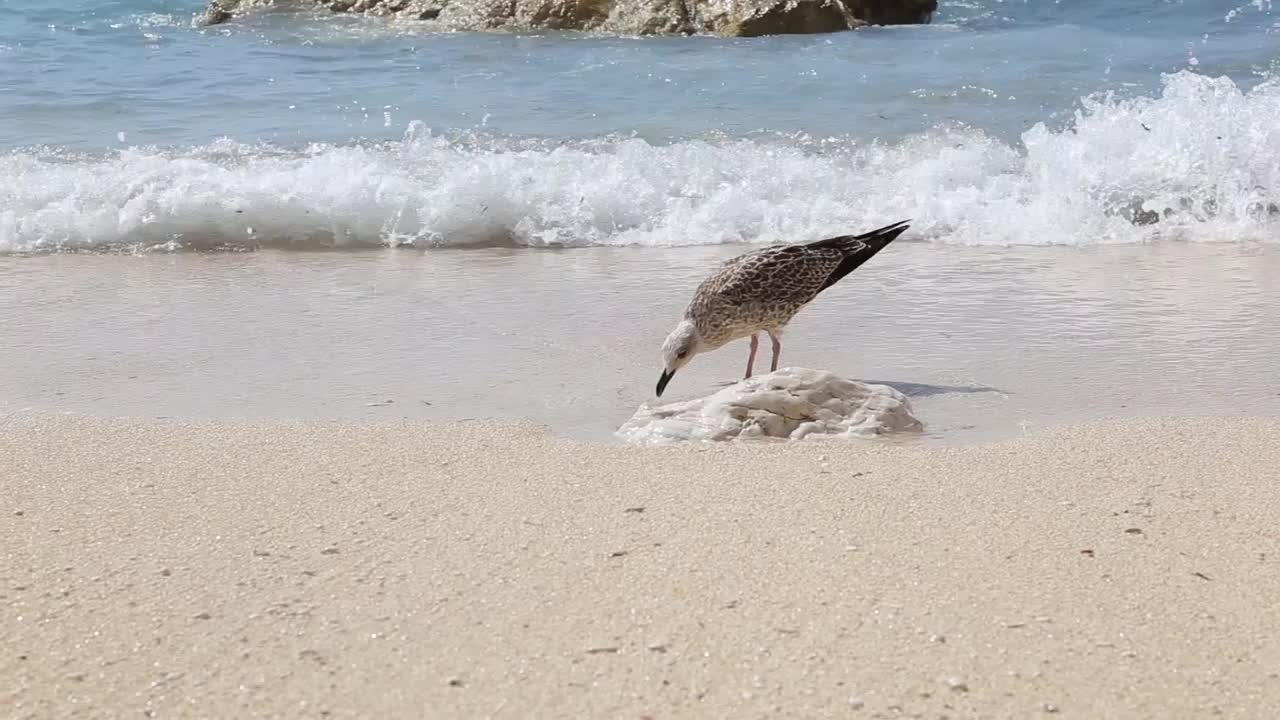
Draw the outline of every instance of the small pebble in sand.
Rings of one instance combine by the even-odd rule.
[[[1135,528],[1129,528],[1124,531],[1128,534],[1137,535],[1143,534],[1142,529],[1134,527]]]
[[[15,510],[13,514],[16,516],[21,517],[25,514],[23,510]]]
[[[944,682],[952,691],[959,692],[966,692],[970,689],[962,677],[955,676],[947,678]]]
[[[1059,711],[1057,706],[1051,703],[1046,702],[1042,703],[1041,707],[1044,712],[1052,714]]]
[[[333,555],[339,553],[339,549],[335,546],[331,546],[326,548],[321,551],[321,554],[328,555]]]
[[[850,696],[848,703],[851,708],[856,710],[864,707],[865,703],[861,697],[855,696]]]
[[[463,687],[464,683],[462,679],[457,677],[452,677],[447,680],[447,684],[451,687]]]

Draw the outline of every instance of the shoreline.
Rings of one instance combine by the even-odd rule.
[[[1280,702],[1280,644],[1270,631],[1280,620],[1274,507],[1280,506],[1280,420],[1260,418],[1151,418],[1094,422],[966,447],[896,447],[853,441],[699,447],[642,448],[555,438],[532,423],[313,422],[140,420],[28,415],[0,418],[0,476],[7,478],[0,539],[6,549],[0,671],[14,717],[223,716],[498,716],[961,716],[1006,717],[1197,716],[1250,717]]]
[[[0,314],[11,318],[0,364],[16,370],[0,377],[0,412],[13,408],[149,417],[266,418],[331,417],[444,421],[470,417],[532,418],[571,438],[607,438],[645,403],[652,403],[662,343],[706,272],[742,250],[738,247],[697,247],[662,250],[591,248],[569,252],[319,253],[182,254],[147,258],[96,256],[0,261],[0,282],[14,290],[0,300]],[[909,397],[929,445],[969,444],[1102,416],[1204,414],[1258,416],[1280,414],[1269,369],[1280,337],[1280,288],[1263,280],[1280,271],[1280,247],[1200,244],[1091,248],[963,248],[898,242],[804,310],[789,324],[781,365],[828,370],[844,378],[894,387]],[[743,340],[697,358],[671,384],[666,402],[705,396],[742,377],[748,343]]]

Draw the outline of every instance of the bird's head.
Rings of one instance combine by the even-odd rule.
[[[663,348],[664,371],[661,375],[656,388],[656,394],[660,397],[671,378],[677,370],[691,360],[693,356],[700,352],[701,339],[696,327],[691,321],[685,319],[680,322],[664,341]]]

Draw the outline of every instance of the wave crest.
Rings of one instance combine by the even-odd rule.
[[[222,142],[186,149],[132,148],[99,158],[45,147],[0,156],[0,253],[94,250],[245,249],[283,247],[672,245],[792,241],[854,231],[910,216],[915,237],[951,243],[1083,245],[1108,242],[1264,240],[1280,239],[1280,81],[1268,80],[1246,92],[1228,80],[1184,72],[1166,76],[1159,97],[1088,96],[1069,127],[1055,130],[1038,123],[1015,147],[974,128],[944,127],[891,144],[844,138],[699,139],[658,146],[640,139],[612,137],[566,143],[479,136],[439,137],[416,124],[401,142],[350,146],[313,145],[300,150]]]

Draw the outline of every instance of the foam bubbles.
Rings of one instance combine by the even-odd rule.
[[[99,157],[41,148],[0,156],[0,253],[66,250],[295,247],[671,245],[793,241],[852,231],[912,217],[912,237],[948,243],[1085,245],[1108,242],[1274,240],[1280,237],[1280,82],[1271,79],[1246,92],[1228,80],[1183,72],[1167,76],[1160,97],[1119,98],[1111,95],[1086,98],[1071,125],[1063,130],[1036,124],[1016,147],[973,128],[943,127],[889,145],[846,138],[697,139],[659,146],[640,139],[614,137],[563,143],[474,135],[440,138],[414,122],[402,142],[351,146],[316,145],[293,149],[222,142],[184,149],[130,148]]]

